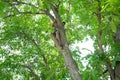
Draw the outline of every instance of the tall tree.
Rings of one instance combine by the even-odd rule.
[[[0,3],[0,75],[1,73],[0,80],[8,80],[12,79],[15,80],[16,78],[26,80],[64,80],[68,79],[79,80],[106,80],[110,79],[112,80],[116,80],[120,79],[120,56],[119,58],[120,52],[120,29],[119,25],[120,21],[120,0],[1,0]],[[90,51],[88,55],[84,57],[80,56],[86,54],[86,52],[81,52],[81,49],[77,45],[82,46],[78,43],[89,39],[93,39],[92,40],[95,44],[90,47],[94,47],[94,52],[87,49],[83,49]],[[85,60],[87,62],[85,67],[81,61]]]

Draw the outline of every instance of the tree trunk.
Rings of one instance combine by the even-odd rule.
[[[120,61],[116,61],[115,70],[114,68],[115,74],[115,80],[120,80]]]
[[[67,48],[63,51],[62,52],[63,58],[64,56],[65,64],[66,66],[71,75],[74,80],[82,80],[79,69],[78,68],[76,63],[73,59],[68,48],[66,47]]]
[[[120,61],[116,61],[114,69],[114,76],[115,80],[120,80]],[[113,36],[115,44],[116,49],[117,48],[120,48],[120,28],[117,28],[117,30],[114,36]],[[119,55],[118,54],[118,56],[119,56]]]
[[[102,18],[101,14],[102,16],[101,12],[102,8],[101,10],[101,0],[97,0],[98,2],[98,7],[96,15],[97,17],[98,23],[98,27],[101,27],[102,19]],[[112,69],[112,68],[109,58],[106,62],[105,60],[106,67],[110,75],[111,80],[115,80],[114,73],[114,69]],[[104,54],[104,50],[102,46],[103,46],[101,42],[102,30],[99,30],[98,33],[98,46],[101,54]]]
[[[79,69],[76,63],[72,57],[72,55],[71,54],[68,46],[69,46],[66,38],[65,31],[63,23],[60,18],[59,14],[58,13],[59,9],[58,11],[59,5],[55,6],[57,5],[51,4],[50,5],[52,10],[55,16],[55,17],[52,16],[49,11],[46,11],[46,15],[48,15],[53,22],[56,20],[56,25],[54,27],[58,32],[59,30],[60,36],[59,34],[60,40],[59,42],[54,35],[55,34],[51,34],[51,36],[56,46],[62,54],[63,57],[65,62],[65,66],[66,66],[71,76],[74,80],[82,80],[82,77],[81,77]]]
[[[51,34],[52,39],[53,38],[53,40],[56,45],[56,46],[62,54],[62,56],[63,56],[65,63],[65,65],[69,72],[71,76],[74,80],[82,80],[82,78],[80,74],[80,71],[75,61],[74,61],[74,59],[72,58],[72,55],[71,55],[67,42],[65,42],[65,44],[64,45],[62,45],[62,47],[58,43],[53,34]],[[67,37],[64,35],[64,38]],[[62,41],[64,42],[62,37]],[[65,41],[66,41],[66,40]]]

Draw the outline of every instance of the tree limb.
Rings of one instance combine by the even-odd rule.
[[[60,18],[60,16],[58,12],[58,10],[59,8],[54,5],[55,4],[50,3],[50,6],[53,12],[53,13],[55,16],[56,24],[58,24],[54,26],[60,33],[60,39],[61,37],[60,43],[59,45],[56,39],[53,35],[51,35],[53,39],[54,43],[56,43],[56,47],[59,49],[62,54],[63,57],[65,61],[65,65],[67,68],[71,76],[74,80],[82,80],[82,77],[81,77],[79,69],[70,52],[68,44],[66,37],[63,23]],[[53,19],[52,17],[51,20]],[[61,47],[62,44],[62,49]]]
[[[99,0],[97,0],[98,4],[98,7],[96,15],[97,17],[98,23],[98,27],[101,27],[102,20],[101,17],[101,1]],[[109,59],[105,62],[106,64],[106,66],[108,71],[110,75],[111,80],[114,80],[114,70],[113,70],[110,62]],[[102,34],[102,30],[99,30],[98,33],[98,46],[101,53],[102,54],[104,54],[104,50],[102,46],[101,39]]]
[[[40,78],[39,75],[37,75],[33,69],[32,69],[30,65],[26,65],[28,66],[24,66],[35,76],[35,79],[39,79]]]
[[[25,38],[26,38],[34,43],[34,44],[40,53],[41,50],[38,43],[34,40],[36,39],[34,39],[27,34],[28,33],[23,32],[19,32],[16,34],[23,34]],[[44,54],[41,54],[42,57],[45,64],[45,66],[49,68],[49,63],[48,65],[47,59]]]
[[[55,16],[56,21],[57,19],[58,24],[62,24],[60,23],[58,22],[62,22],[61,21],[58,11],[58,6],[53,5],[55,4],[50,3],[50,6]]]
[[[49,9],[46,10],[44,10],[45,14],[54,22],[55,19],[53,15],[52,17],[52,13],[51,15]]]

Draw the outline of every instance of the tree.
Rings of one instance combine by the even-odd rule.
[[[15,79],[16,77],[22,79],[31,80],[66,80],[67,78],[75,80],[106,80],[110,77],[111,80],[116,80],[120,79],[120,56],[119,58],[120,50],[119,51],[120,40],[119,15],[120,15],[119,8],[120,1],[118,0],[79,0],[40,0],[42,1],[36,0],[2,0],[0,3],[0,9],[1,13],[0,16],[1,20],[0,29],[0,47],[1,45],[0,54],[1,58],[0,67],[0,71],[1,75],[0,79],[4,80]],[[84,54],[78,48],[72,49],[75,42],[83,41],[88,35],[94,42],[94,50],[93,54],[90,54],[83,58],[80,55]],[[83,66],[81,62],[82,59],[84,59],[88,62],[87,66]],[[56,31],[53,35],[54,29],[59,32],[59,41],[56,35]],[[53,27],[49,24],[55,23]],[[64,26],[63,22],[67,23]]]

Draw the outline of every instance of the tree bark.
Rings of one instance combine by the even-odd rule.
[[[115,70],[114,68],[115,74],[115,80],[120,80],[120,61],[116,61]]]
[[[70,51],[66,46],[64,51],[62,51],[63,58],[64,56],[65,64],[67,68],[74,80],[82,80],[82,78],[80,74],[80,72],[75,61],[73,59],[70,53]]]
[[[106,67],[110,75],[111,80],[115,80],[114,73],[114,68],[113,70],[111,64],[109,60],[107,60],[106,62],[105,60]],[[101,27],[102,20],[101,19],[101,1],[100,0],[96,0],[98,1],[98,7],[96,15],[98,20],[98,27]],[[98,33],[98,46],[101,54],[104,54],[104,50],[102,46],[101,39],[102,34],[102,30],[99,30]]]
[[[52,33],[51,36],[56,46],[62,54],[63,57],[65,62],[65,65],[69,72],[71,76],[74,80],[82,80],[82,77],[81,77],[79,69],[76,63],[73,58],[69,49],[69,47],[66,37],[63,23],[62,22],[58,13],[58,9],[57,11],[58,7],[58,6],[53,5],[55,4],[50,4],[52,10],[55,16],[53,20],[53,16],[47,11],[46,15],[48,15],[51,19],[52,21],[56,20],[57,21],[57,25],[53,27],[58,28],[56,29],[60,32],[60,36],[61,40],[60,42],[62,45],[62,47],[59,43],[57,39],[56,41],[56,38]]]

